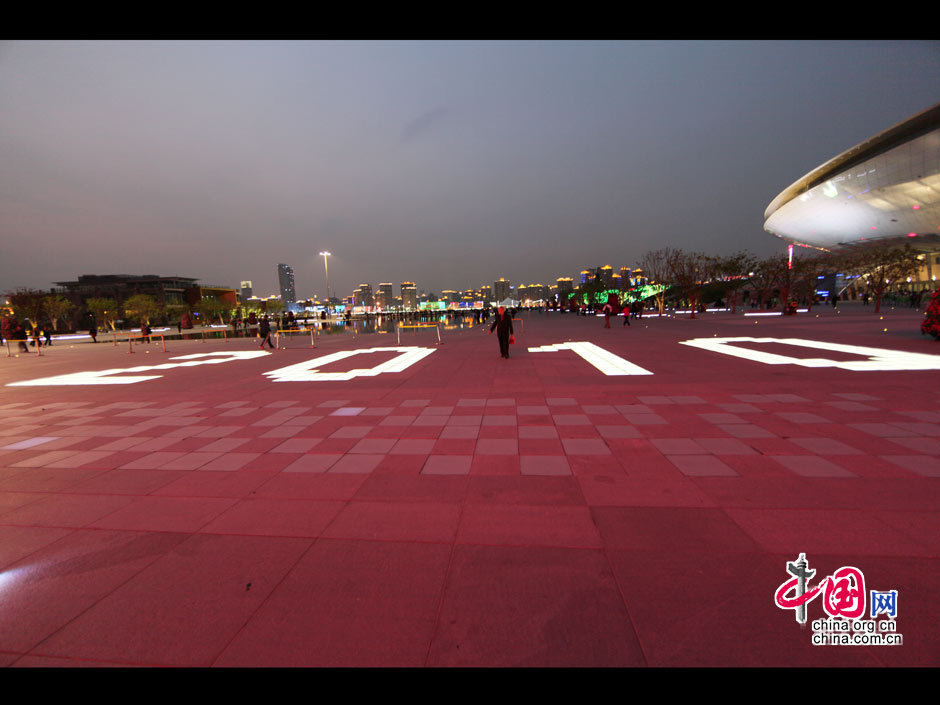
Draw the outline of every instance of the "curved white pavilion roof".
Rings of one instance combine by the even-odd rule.
[[[924,111],[831,159],[795,182],[776,197],[765,211],[765,230],[789,242],[827,249],[863,245],[867,242],[888,240],[923,245],[940,246],[940,103]]]

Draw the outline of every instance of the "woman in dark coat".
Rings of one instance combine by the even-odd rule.
[[[490,335],[496,330],[502,357],[508,359],[509,355],[510,336],[513,335],[512,318],[503,306],[500,306],[496,317],[490,331]]]

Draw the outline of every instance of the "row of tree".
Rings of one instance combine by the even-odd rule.
[[[881,300],[891,284],[903,281],[917,271],[919,252],[909,246],[895,246],[888,244],[875,244],[837,253],[809,249],[795,254],[791,264],[787,257],[776,256],[760,258],[743,251],[727,256],[715,256],[669,248],[647,252],[638,262],[650,282],[670,285],[655,296],[657,308],[662,312],[667,294],[684,296],[691,304],[692,318],[707,289],[729,300],[734,311],[741,291],[747,290],[756,297],[761,308],[766,300],[778,295],[784,307],[790,300],[806,300],[812,305],[819,277],[834,272],[857,277],[858,286],[873,297],[875,314],[880,311]]]
[[[93,317],[96,325],[116,329],[119,321],[128,320],[136,324],[177,321],[186,313],[198,314],[203,321],[218,321],[223,324],[245,318],[252,312],[259,314],[276,314],[284,308],[280,300],[267,300],[253,301],[239,306],[212,298],[205,298],[194,306],[179,304],[161,305],[153,296],[138,294],[121,301],[110,298],[89,298],[84,303],[85,315]],[[49,294],[40,290],[21,289],[8,294],[9,307],[17,318],[27,321],[34,331],[43,325],[51,325],[54,331],[58,331],[63,323],[67,328],[77,307],[66,296]]]

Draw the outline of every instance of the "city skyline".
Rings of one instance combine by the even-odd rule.
[[[0,90],[6,101],[0,120],[0,209],[5,255],[0,261],[0,288],[42,287],[86,273],[185,276],[234,287],[249,279],[259,295],[278,291],[275,263],[292,265],[301,297],[324,292],[322,250],[329,249],[331,289],[347,296],[359,283],[415,280],[427,291],[483,284],[499,269],[520,283],[574,275],[570,261],[588,267],[633,260],[664,245],[723,254],[746,248],[761,256],[781,251],[781,244],[763,230],[763,209],[781,189],[829,158],[930,106],[940,79],[940,46],[937,42],[807,41],[785,42],[62,42],[0,42]],[[846,65],[865,80],[846,79]]]

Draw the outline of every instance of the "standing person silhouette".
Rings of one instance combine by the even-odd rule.
[[[270,323],[267,318],[267,315],[259,322],[259,336],[262,340],[262,341],[259,347],[263,349],[266,342],[272,350],[275,346],[271,343],[271,330]]]
[[[496,330],[500,348],[501,356],[507,359],[509,358],[509,345],[513,334],[512,317],[503,306],[499,306],[497,315],[490,329],[490,335]]]

